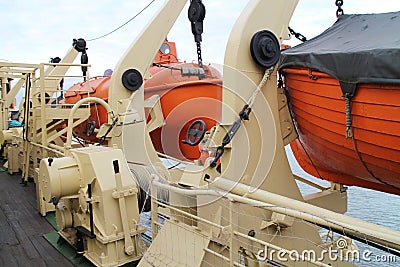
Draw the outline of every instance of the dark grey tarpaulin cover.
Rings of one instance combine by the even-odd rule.
[[[287,67],[298,66],[306,67],[326,73],[343,82],[348,83],[389,83],[400,84],[400,12],[391,12],[393,13],[352,15],[342,15],[333,25],[320,35],[295,47],[288,49],[282,53],[279,69],[283,69]]]

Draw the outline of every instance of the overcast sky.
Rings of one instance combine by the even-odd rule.
[[[2,1],[0,8],[1,28],[0,51],[0,60],[33,63],[48,62],[50,57],[63,56],[71,46],[73,38],[84,38],[88,40],[97,37],[114,29],[129,19],[151,1],[149,0],[134,0],[129,1],[107,0],[86,1],[80,0],[39,0],[35,1],[19,0]],[[222,63],[226,44],[231,28],[247,1],[243,0],[203,0],[207,10],[205,21],[203,39],[203,60],[208,62]],[[99,40],[87,42],[89,61],[93,66],[90,76],[101,75],[106,68],[114,68],[119,59],[141,30],[161,6],[164,0],[156,0],[147,10],[126,26],[114,33]],[[336,18],[336,8],[334,0],[300,0],[297,8],[290,24],[292,28],[310,38],[318,34],[335,22]],[[168,39],[177,43],[178,57],[183,60],[192,61],[196,59],[195,46],[187,17],[186,7],[169,35]],[[396,11],[400,10],[400,0],[344,0],[343,10],[346,14],[355,13],[371,13]],[[297,44],[295,40],[290,44]]]

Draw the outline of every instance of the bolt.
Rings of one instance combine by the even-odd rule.
[[[248,236],[253,237],[255,237],[255,230],[251,230],[248,232]]]

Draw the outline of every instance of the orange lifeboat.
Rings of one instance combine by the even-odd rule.
[[[304,170],[314,176],[319,177],[342,184],[359,186],[400,195],[400,112],[400,86],[372,84],[361,84],[357,90],[357,94],[353,97],[351,110],[352,116],[353,133],[357,151],[355,149],[352,138],[345,138],[346,126],[346,111],[341,89],[338,81],[327,74],[306,69],[292,68],[284,70],[286,86],[289,92],[292,110],[298,127],[299,139],[291,143],[291,147],[298,162]],[[308,75],[312,73],[313,79]]]
[[[208,130],[220,120],[221,112],[222,88],[222,80],[220,72],[211,66],[204,66],[205,74],[200,80],[198,76],[181,75],[181,68],[191,69],[198,68],[197,64],[192,63],[180,62],[177,57],[176,47],[174,42],[165,41],[158,52],[155,58],[155,64],[148,69],[152,77],[147,79],[144,84],[145,92],[145,99],[155,95],[159,95],[165,123],[163,127],[157,129],[150,133],[154,147],[158,152],[165,153],[180,159],[194,160],[200,157],[199,149],[182,143],[181,140],[185,140],[186,133],[188,128],[193,121],[200,119],[204,121]],[[88,96],[88,87],[90,92],[90,96],[98,97],[106,101],[108,100],[108,92],[110,80],[110,76],[103,76],[90,79],[86,82],[74,84],[65,94],[65,103],[70,104],[75,103],[81,99]],[[94,123],[97,129],[102,124],[107,122],[107,113],[102,106],[92,104],[91,109],[91,114],[88,122],[83,123],[74,128],[75,134],[80,138],[94,142],[98,141],[95,135],[87,136],[88,123]]]
[[[352,185],[400,195],[400,59],[400,43],[392,34],[392,29],[400,26],[399,12],[395,13],[341,16],[333,26],[319,36],[298,46],[283,52],[280,67],[288,93],[293,117],[300,138],[290,144],[296,158],[302,168],[313,176],[346,185]],[[370,37],[372,32],[377,33],[372,40]]]

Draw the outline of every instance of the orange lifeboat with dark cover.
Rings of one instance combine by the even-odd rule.
[[[182,76],[180,69],[183,67],[190,68],[198,68],[198,64],[192,63],[180,62],[177,56],[176,47],[174,42],[165,41],[158,52],[155,58],[155,62],[157,66],[150,66],[149,71],[151,77],[145,81],[144,87],[145,99],[155,95],[159,95],[165,124],[162,128],[157,129],[150,133],[154,147],[159,152],[181,159],[195,160],[201,156],[197,146],[193,147],[180,142],[185,139],[188,127],[195,120],[201,119],[205,122],[208,130],[215,125],[219,121],[221,116],[222,86],[222,78],[220,72],[211,66],[204,66],[205,73],[205,77],[201,79],[196,76]],[[108,100],[108,92],[110,80],[110,76],[102,76],[92,78],[85,82],[73,85],[65,94],[65,103],[69,104],[73,104],[83,98],[88,96],[88,87],[90,92],[90,96],[98,97],[106,101]],[[102,124],[107,122],[107,115],[106,111],[102,106],[93,104],[91,107],[91,113],[89,122],[94,122],[97,129]],[[95,135],[87,136],[88,127],[88,121],[74,128],[75,134],[81,138],[93,142],[97,142],[98,140]]]
[[[284,51],[280,63],[280,70],[283,75],[290,102],[291,109],[299,136],[291,145],[294,155],[303,169],[313,176],[346,185],[352,185],[400,195],[400,36],[393,35],[393,30],[400,28],[400,12],[383,14],[349,15],[342,15],[334,25],[319,36],[296,47]],[[350,129],[350,135],[346,137],[346,132]],[[344,99],[348,99],[348,106]]]

